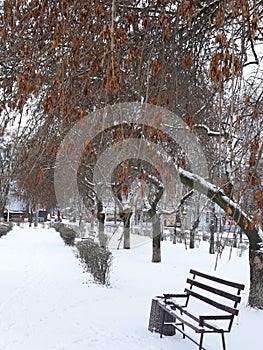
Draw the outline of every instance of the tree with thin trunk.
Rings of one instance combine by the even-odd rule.
[[[214,254],[215,252],[215,205],[213,202],[211,206],[210,221],[210,237],[209,248],[209,252],[210,254]]]

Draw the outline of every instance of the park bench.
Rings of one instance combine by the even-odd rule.
[[[223,350],[226,350],[225,338],[225,334],[230,332],[234,321],[234,317],[238,315],[238,311],[237,307],[241,300],[240,293],[245,287],[243,284],[232,282],[191,269],[190,272],[190,278],[187,278],[186,282],[189,287],[184,289],[184,293],[178,294],[164,294],[158,298],[158,305],[161,310],[160,333],[160,337],[163,337],[165,327],[169,326],[183,334],[183,338],[187,338],[199,346],[199,350],[204,349],[203,344],[204,333],[216,333],[221,335]],[[194,333],[201,335],[198,342],[198,336],[193,337]],[[185,301],[182,303],[178,301]]]

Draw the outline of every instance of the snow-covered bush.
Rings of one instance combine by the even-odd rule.
[[[73,246],[75,242],[76,234],[75,230],[74,229],[67,226],[62,223],[55,223],[54,226],[55,230],[59,232],[61,237],[66,245]]]
[[[2,223],[0,225],[0,237],[1,237],[7,234],[12,228],[12,224],[11,223],[7,224],[9,223],[6,224]]]
[[[105,285],[109,285],[109,273],[112,260],[112,255],[110,251],[106,248],[100,248],[99,244],[90,239],[88,239],[77,243],[76,246],[78,250],[78,254],[80,259],[85,265],[87,269],[93,276],[94,280],[100,283]]]

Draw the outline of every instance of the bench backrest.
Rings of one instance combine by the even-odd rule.
[[[238,315],[237,305],[241,300],[240,293],[245,288],[244,284],[237,283],[206,274],[195,270],[191,269],[189,273],[193,275],[193,277],[187,279],[187,283],[191,286],[185,289],[185,293],[187,293],[187,299],[186,306],[191,298],[195,298],[206,303],[215,308],[233,316],[228,328],[232,328],[231,327],[234,316]]]

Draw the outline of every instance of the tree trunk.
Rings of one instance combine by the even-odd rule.
[[[189,248],[192,249],[195,247],[195,229],[192,227],[190,231],[190,235]]]
[[[34,216],[34,227],[37,227],[38,225],[38,204],[35,209]]]
[[[177,228],[181,227],[181,221],[180,212],[177,208],[175,219],[174,233],[173,238],[173,244],[176,244],[177,238]]]
[[[215,244],[214,235],[215,237],[215,205],[216,204],[212,203],[212,207],[210,221],[210,241],[209,252],[210,254],[214,254],[215,252],[214,246]]]
[[[161,225],[160,216],[157,212],[157,205],[162,196],[163,192],[163,188],[161,187],[160,187],[156,195],[156,196],[155,200],[151,203],[151,208],[148,212],[150,216],[152,224],[152,235],[153,233],[152,242],[152,248],[153,246],[152,255],[152,262],[161,262]]]
[[[123,233],[124,241],[123,248],[126,249],[130,249],[130,222],[132,214],[132,212],[126,212],[128,213],[123,213],[120,215],[123,221]]]
[[[195,246],[195,233],[198,227],[200,220],[200,216],[198,216],[194,223],[193,224],[193,225],[190,231],[190,239],[189,248],[193,249]]]
[[[256,307],[262,309],[263,309],[263,252],[258,250],[254,250],[250,249],[249,252],[250,275],[250,287],[248,303],[251,307]]]
[[[94,232],[94,228],[95,220],[94,215],[94,211],[92,208],[91,214],[90,229],[93,234]]]
[[[152,219],[152,225],[153,235],[152,242],[153,246],[152,255],[152,262],[161,262],[161,228],[160,217],[157,213]]]
[[[29,217],[29,227],[31,227],[34,220],[34,215],[32,207],[30,210]]]
[[[176,222],[175,224],[173,234],[173,244],[176,244],[177,236]]]
[[[237,233],[235,229],[235,232],[233,234],[233,248],[237,248]]]
[[[100,247],[105,248],[106,248],[107,242],[107,238],[104,232],[105,217],[105,213],[103,213],[103,205],[101,201],[98,201],[97,204],[97,210],[98,228],[98,238],[100,243]]]
[[[198,228],[200,221],[200,200],[201,194],[199,193],[197,200],[196,206],[195,209],[195,220],[190,231],[190,237],[189,248],[192,249],[195,247],[195,235],[198,229]]]

